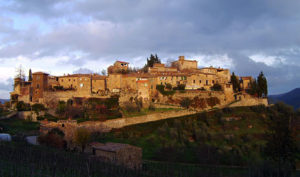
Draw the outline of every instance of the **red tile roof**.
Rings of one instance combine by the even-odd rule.
[[[124,63],[128,64],[128,62],[122,61],[115,61],[120,63]]]

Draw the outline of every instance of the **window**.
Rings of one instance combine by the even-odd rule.
[[[206,80],[206,85],[208,85],[208,80]]]
[[[71,81],[71,79],[68,80]]]
[[[61,82],[63,82],[63,79],[61,79]]]
[[[75,79],[72,80],[75,82]]]
[[[80,85],[81,89],[84,85],[82,82]]]
[[[38,83],[36,87],[39,88],[40,87]]]
[[[199,84],[200,83],[203,81],[199,80]]]
[[[213,85],[215,81],[213,79],[212,81]]]
[[[195,84],[195,80],[193,80],[194,85]]]

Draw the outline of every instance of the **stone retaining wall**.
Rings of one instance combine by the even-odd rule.
[[[179,110],[175,111],[170,111],[158,113],[151,114],[142,116],[126,118],[122,118],[110,120],[108,120],[104,122],[103,123],[104,126],[112,128],[120,128],[131,125],[138,124],[155,121],[171,118],[179,117],[196,113],[196,111],[186,110]]]

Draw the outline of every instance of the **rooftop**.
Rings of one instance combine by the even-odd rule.
[[[49,75],[49,74],[42,72],[35,72],[31,74],[35,75],[40,74]]]
[[[130,64],[128,62],[122,61],[116,61],[116,62]]]

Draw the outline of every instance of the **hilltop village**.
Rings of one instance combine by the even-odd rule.
[[[210,67],[198,68],[197,60],[188,60],[183,56],[179,56],[178,60],[174,61],[169,67],[161,63],[155,63],[145,71],[134,71],[130,70],[129,63],[124,61],[116,61],[113,65],[108,68],[108,75],[90,74],[69,74],[61,76],[53,76],[43,72],[34,72],[28,81],[18,77],[14,79],[14,91],[10,93],[12,105],[19,101],[32,104],[37,103],[43,104],[47,107],[51,107],[52,102],[65,101],[76,98],[108,98],[118,94],[120,104],[134,98],[142,101],[146,106],[154,102],[171,103],[176,100],[164,97],[172,89],[176,99],[176,93],[179,98],[196,95],[200,93],[204,93],[208,96],[217,90],[219,99],[223,105],[231,102],[237,99],[237,95],[233,91],[233,86],[231,82],[231,72],[227,69]],[[236,76],[240,81],[241,94],[244,94],[243,99],[247,95],[246,90],[250,88],[250,84],[253,79],[251,76],[241,77]],[[239,96],[238,99],[243,98]]]

